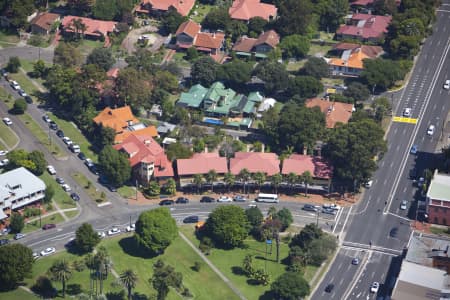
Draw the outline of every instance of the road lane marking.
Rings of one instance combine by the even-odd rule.
[[[393,117],[393,122],[405,123],[412,124],[417,124],[418,120],[417,118],[410,118],[398,116],[394,116],[396,117]]]

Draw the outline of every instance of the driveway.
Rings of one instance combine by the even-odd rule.
[[[139,36],[140,36],[145,33],[150,33],[148,32],[154,33],[158,31],[158,28],[152,25],[147,25],[149,26],[144,26],[140,28],[131,30],[128,34],[124,39],[122,43],[122,48],[126,49],[127,53],[130,54],[134,53],[136,50],[135,44],[137,43]],[[159,40],[159,38],[156,39]]]

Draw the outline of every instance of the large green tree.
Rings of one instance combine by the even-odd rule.
[[[302,58],[306,56],[310,48],[310,41],[308,37],[297,34],[295,34],[284,37],[279,45],[279,46],[283,51],[283,55],[288,58]]]
[[[68,43],[63,42],[59,42],[54,52],[54,56],[53,61],[55,64],[59,64],[67,68],[68,67],[78,66],[82,63],[82,58],[80,50],[74,46]]]
[[[136,285],[138,280],[137,274],[131,269],[126,269],[125,271],[120,274],[120,282],[125,286],[127,290],[127,294],[128,300],[131,300],[132,298],[132,289],[135,288]]]
[[[363,65],[364,67],[360,77],[370,86],[374,89],[377,88],[384,90],[390,87],[398,80],[402,79],[405,74],[398,62],[386,59],[380,58],[374,59],[363,59]]]
[[[70,264],[67,260],[64,259],[62,260],[55,261],[48,271],[48,272],[50,276],[51,280],[61,282],[62,286],[62,296],[64,299],[65,295],[66,289],[66,284],[68,280],[72,277],[72,272],[73,274],[72,268]]]
[[[150,100],[152,89],[152,84],[150,75],[145,72],[139,71],[133,68],[128,67],[120,71],[117,79],[115,85],[115,91],[122,100],[127,104],[131,104],[132,108],[137,111],[142,107],[150,107]]]
[[[264,219],[263,215],[261,211],[258,207],[252,207],[245,210],[245,214],[251,227],[251,232],[256,233],[256,232],[262,223]]]
[[[264,81],[264,86],[267,93],[270,94],[275,92],[284,90],[288,85],[288,73],[284,65],[275,61],[265,60],[257,65],[254,70],[252,74]]]
[[[115,0],[96,0],[94,5],[92,8],[92,12],[94,16],[96,19],[105,20],[109,20],[109,21],[113,20],[116,14],[118,13],[118,9],[117,4]]]
[[[8,290],[16,288],[18,284],[26,278],[31,276],[34,259],[33,258],[31,249],[19,243],[14,243],[16,244],[11,244],[0,247],[0,290]]]
[[[326,77],[329,75],[329,67],[327,63],[323,58],[315,57],[314,56],[309,58],[305,64],[300,70],[300,75],[305,75],[314,77],[320,80],[321,78]]]
[[[248,235],[249,225],[245,212],[242,208],[234,205],[227,206],[222,206],[217,208],[211,212],[206,222],[205,227],[207,234],[214,240],[216,244],[228,248],[240,246]]]
[[[86,64],[94,64],[98,66],[105,71],[108,71],[112,66],[115,62],[115,59],[113,58],[111,49],[101,47],[103,48],[96,48],[88,55],[86,60]]]
[[[291,211],[287,208],[282,208],[282,209],[276,212],[274,216],[274,218],[280,221],[282,225],[282,230],[284,230],[288,228],[293,222],[293,217]]]
[[[180,25],[185,21],[186,21],[186,17],[184,17],[180,14],[179,14],[177,10],[172,7],[170,7],[168,11],[162,16],[161,24],[162,26],[161,27],[166,33],[170,33],[174,34],[177,30]]]
[[[11,217],[10,218],[10,228],[12,233],[20,233],[24,227],[25,225],[24,221],[24,217],[21,214],[17,213],[12,213]]]
[[[310,27],[313,22],[313,5],[310,0],[279,0],[278,3],[278,17],[276,21],[276,28],[279,33],[284,36],[295,34],[305,34],[312,30]]]
[[[363,84],[359,82],[353,82],[349,84],[347,88],[343,93],[344,96],[354,99],[353,100],[355,104],[357,101],[362,102],[368,99],[370,95],[370,92],[366,85]]]
[[[164,252],[164,251],[177,236],[178,230],[175,221],[167,208],[156,208],[158,209],[149,210],[142,213],[136,223],[135,239],[141,247],[153,254],[159,254]]]
[[[319,17],[319,29],[328,32],[334,32],[343,22],[343,17],[348,13],[349,9],[349,0],[316,0],[311,2],[315,3],[314,4],[314,11]]]
[[[298,95],[302,99],[310,98],[317,95],[323,91],[323,86],[320,80],[314,77],[310,76],[297,76],[289,78],[289,82],[287,92],[291,96]]]
[[[105,177],[115,186],[122,186],[131,176],[131,167],[128,160],[127,155],[116,150],[111,146],[108,145],[103,148],[99,155],[99,164],[104,173]]]
[[[166,265],[163,261],[159,260],[154,263],[153,267],[154,271],[153,277],[149,279],[149,281],[157,292],[157,300],[162,300],[166,299],[171,287],[175,288],[179,292],[183,286],[182,282],[183,276],[181,272],[176,272],[174,268],[170,265]]]
[[[11,23],[12,27],[19,29],[24,28],[28,24],[27,19],[30,14],[30,12],[34,11],[35,7],[35,1],[31,0],[9,0],[5,1],[2,1],[3,3],[0,2],[1,12],[2,16],[8,16],[8,19]]]
[[[233,60],[232,62],[221,65],[218,67],[216,76],[217,80],[223,81],[223,82],[233,88],[236,88],[248,82],[251,78],[253,67],[253,63],[247,62],[240,60]]]
[[[92,225],[88,223],[83,223],[76,231],[76,235],[75,240],[77,248],[83,252],[91,252],[100,241],[100,237],[99,237],[97,232],[93,229]]]
[[[21,63],[19,57],[15,56],[13,56],[9,58],[6,68],[6,70],[12,73],[16,73],[18,72],[20,67],[21,67]]]
[[[305,297],[310,294],[310,288],[308,283],[299,272],[286,272],[278,277],[271,285],[271,290],[275,295],[276,299],[293,300],[303,299]]]
[[[193,83],[199,83],[207,87],[208,87],[216,80],[217,76],[217,69],[218,65],[211,57],[207,56],[199,59],[192,64],[191,71],[191,77]]]
[[[214,8],[206,15],[201,24],[202,28],[206,28],[212,30],[224,30],[224,31],[228,30],[228,28],[231,22],[231,20],[227,9],[216,7],[218,8]]]
[[[46,168],[47,164],[47,162],[45,158],[44,153],[38,150],[34,150],[28,154],[28,159],[34,163],[35,167],[35,169],[33,171],[34,174],[38,176],[42,175]]]

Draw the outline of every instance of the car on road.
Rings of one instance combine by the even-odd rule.
[[[8,154],[9,151],[7,150],[0,150],[0,156],[6,156],[4,155]]]
[[[57,183],[62,185],[63,184],[65,183],[64,179],[60,177],[56,177],[56,179],[55,179]]]
[[[32,98],[28,95],[24,96],[25,101],[29,104],[32,104],[33,102]]]
[[[75,201],[79,201],[80,199],[79,195],[78,194],[73,192],[73,193],[70,194],[70,197]]]
[[[351,263],[353,264],[351,265],[359,265],[359,261],[360,263],[359,258],[353,258]]]
[[[48,173],[52,175],[55,175],[56,174],[56,170],[55,169],[52,165],[48,165],[47,168]]]
[[[178,204],[185,204],[189,203],[189,199],[185,197],[180,197],[176,199],[175,203]]]
[[[4,116],[3,121],[7,126],[11,126],[13,124],[10,118],[6,117],[5,118]]]
[[[34,259],[36,259],[40,257],[39,253],[35,252],[33,252],[32,255]]]
[[[247,206],[250,208],[256,208],[257,206],[257,204],[254,204],[252,203]]]
[[[4,69],[1,69],[0,72],[3,77],[7,77],[8,76],[8,72]]]
[[[391,238],[396,238],[398,234],[398,227],[394,227],[390,230],[389,235]]]
[[[95,166],[94,165],[93,161],[89,158],[85,158],[84,163],[88,168],[93,167],[91,166]]]
[[[448,80],[445,80],[443,87],[444,89],[449,90],[450,88],[450,79],[446,79]]]
[[[23,90],[23,89],[19,89],[18,92],[20,96],[25,97],[29,95]]]
[[[11,87],[15,90],[20,90],[21,88],[21,86],[14,80],[10,81],[10,83]]]
[[[67,184],[62,184],[61,186],[65,192],[70,192],[71,191],[71,187]]]
[[[427,130],[427,135],[431,136],[433,135],[435,131],[435,127],[434,125],[430,125]]]
[[[98,232],[98,236],[101,238],[107,237],[106,236],[105,232]]]
[[[16,233],[14,237],[15,240],[18,240],[24,238],[26,235],[22,233]]]
[[[330,293],[331,293],[334,288],[334,284],[331,283],[329,284],[325,287],[325,292]]]
[[[370,292],[373,293],[377,293],[379,289],[380,284],[377,282],[373,282],[370,288]]]
[[[417,154],[418,150],[418,145],[413,145],[410,150],[410,153],[413,154]]]
[[[4,159],[0,161],[0,167],[3,167],[9,164],[9,159]]]
[[[323,204],[322,207],[326,209],[331,209],[337,211],[341,209],[342,208],[338,205],[333,203],[329,204]]]
[[[231,202],[233,201],[232,198],[231,198],[227,196],[220,196],[217,200],[217,202]]]
[[[43,119],[46,123],[50,123],[51,121],[50,117],[47,115],[43,115],[42,119],[43,117]]]
[[[403,112],[403,116],[405,117],[409,117],[407,118],[411,117],[412,111],[412,109],[410,108],[405,108]]]
[[[48,223],[50,224],[46,224],[41,228],[44,230],[46,230],[56,228],[56,224]]]
[[[63,138],[65,136],[63,131],[62,130],[58,130],[57,129],[56,134],[58,137]]]
[[[363,185],[367,188],[370,188],[372,186],[373,182],[373,180],[370,180],[368,181]]]
[[[316,212],[318,212],[318,208],[316,206],[309,204],[305,204],[302,208],[302,210]]]
[[[199,221],[199,217],[194,215],[193,216],[189,216],[183,219],[183,223],[187,224],[192,223],[197,223]]]
[[[163,200],[159,202],[159,205],[163,206],[167,206],[175,204],[174,203],[174,201],[169,199],[165,199],[167,200]]]
[[[6,245],[10,243],[9,239],[0,239],[0,246]]]
[[[246,202],[247,200],[248,199],[244,196],[240,195],[237,195],[232,199],[236,202]]]
[[[121,232],[121,230],[119,228],[115,227],[114,227],[108,231],[108,235],[110,236],[114,235],[122,233]]]
[[[323,215],[324,214],[336,215],[336,211],[334,209],[328,208],[323,208],[322,211]]]
[[[78,154],[78,158],[81,160],[85,160],[86,158],[85,154],[83,152],[79,152]]]
[[[45,249],[40,252],[40,255],[43,256],[47,256],[52,254],[56,252],[56,249],[53,247],[49,247]]]
[[[400,209],[402,210],[406,210],[407,208],[407,200],[402,200],[400,205]]]
[[[69,145],[69,149],[74,153],[78,153],[82,150],[80,150],[80,146],[76,144],[73,144],[73,143]]]
[[[126,228],[126,232],[130,232],[135,230],[135,224],[134,223],[132,224],[127,226]]]
[[[93,174],[98,175],[99,175],[99,172],[95,165],[93,165],[89,167],[89,169]]]
[[[207,196],[203,196],[200,200],[201,203],[211,203],[215,202],[215,199],[211,197]]]
[[[70,138],[65,136],[65,137],[62,138],[63,142],[67,145],[71,145],[73,143]]]
[[[57,122],[51,121],[49,123],[49,128],[53,130],[58,130],[58,125],[55,123]]]

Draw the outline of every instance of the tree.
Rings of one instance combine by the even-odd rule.
[[[214,8],[206,15],[201,24],[202,28],[206,28],[213,31],[221,29],[222,30],[227,31],[231,21],[230,17],[228,13],[228,10],[221,8]]]
[[[177,76],[168,71],[164,70],[158,70],[154,75],[153,81],[158,88],[168,92],[173,93],[177,91],[179,85]]]
[[[110,127],[105,126],[99,125],[94,125],[94,127],[93,138],[96,144],[96,145],[99,149],[103,149],[105,146],[112,145],[114,142],[115,137],[116,133],[114,129]]]
[[[27,108],[27,103],[24,98],[19,98],[14,101],[13,110],[14,113],[17,114],[24,114]]]
[[[245,168],[241,170],[240,171],[238,175],[239,180],[243,182],[244,184],[244,193],[246,193],[246,186],[251,177],[251,175],[249,171]]]
[[[39,78],[40,77],[44,78],[47,76],[49,68],[45,65],[45,63],[42,59],[38,59],[33,65],[33,67],[32,76],[35,77]]]
[[[103,171],[106,178],[115,186],[122,186],[131,176],[131,168],[127,156],[123,153],[118,151],[111,146],[108,145],[100,152],[98,161],[100,166]]]
[[[310,41],[308,37],[297,34],[295,34],[284,37],[279,45],[279,46],[283,51],[284,56],[288,58],[302,58],[306,56],[310,48]]]
[[[374,89],[379,88],[384,90],[390,87],[398,80],[402,79],[405,75],[403,70],[399,66],[398,62],[381,58],[377,58],[373,59],[363,59],[363,70],[361,74],[361,78],[370,86]]]
[[[343,18],[349,10],[349,0],[321,0],[316,2],[314,6],[314,11],[319,17],[319,29],[328,32],[335,32],[339,25],[343,23]]]
[[[55,193],[53,185],[47,185],[45,191],[45,195],[43,199],[43,202],[46,204],[50,203]]]
[[[145,190],[146,193],[151,196],[158,196],[160,193],[160,185],[155,181],[151,181],[148,185],[146,189]]]
[[[319,228],[316,224],[312,223],[307,225],[301,230],[299,234],[294,235],[289,245],[290,249],[291,248],[295,246],[298,246],[303,249],[307,250],[312,241],[321,238],[324,234],[321,228]]]
[[[310,27],[313,22],[313,6],[310,0],[283,0],[279,1],[278,8],[278,17],[275,24],[277,32],[279,32],[282,36],[286,36],[294,34],[299,34],[303,35],[311,31]]]
[[[6,67],[6,70],[11,73],[17,73],[21,65],[20,59],[16,56],[11,56],[13,57],[10,57]]]
[[[174,179],[172,178],[170,178],[164,186],[165,192],[170,195],[174,195],[176,192],[176,183]]]
[[[251,232],[254,233],[255,233],[262,223],[264,219],[263,215],[261,211],[258,207],[252,207],[245,210],[245,214],[251,227]]]
[[[288,74],[286,70],[284,65],[279,63],[275,61],[271,61],[265,60],[257,65],[252,73],[259,78],[264,81],[265,90],[268,94],[273,93],[277,91],[283,90],[287,87],[288,83]]]
[[[48,271],[49,274],[52,281],[57,281],[61,282],[62,286],[62,296],[64,299],[65,295],[66,287],[66,282],[71,278],[72,274],[72,269],[68,261],[64,260],[61,260],[55,261]]]
[[[32,291],[37,294],[46,299],[54,298],[56,296],[55,292],[55,288],[53,287],[52,283],[48,277],[46,276],[42,276],[42,275],[37,278],[35,283],[31,288]]]
[[[248,29],[247,25],[243,22],[239,20],[231,20],[228,25],[227,30],[231,37],[231,41],[235,41],[240,37],[246,34],[248,30]],[[229,44],[226,40],[225,45],[225,46],[227,50],[231,50],[231,45],[227,45]]]
[[[283,231],[289,227],[293,222],[293,218],[292,214],[290,210],[286,208],[282,208],[281,210],[277,211],[275,215],[274,214],[274,218],[280,221],[282,225],[282,231]]]
[[[216,80],[217,64],[210,56],[205,56],[207,57],[202,57],[193,63],[191,69],[191,77],[193,83],[199,83],[207,87],[211,85]]]
[[[111,21],[113,20],[115,16],[118,12],[117,1],[115,0],[96,0],[94,5],[92,8],[92,12],[95,18],[97,19]]]
[[[82,14],[90,12],[95,2],[94,0],[68,0],[67,2],[67,6],[73,11]]]
[[[75,47],[68,43],[63,42],[59,42],[56,48],[55,49],[54,56],[53,60],[54,64],[59,64],[67,68],[80,65],[82,61],[82,59],[81,52]],[[66,82],[69,83],[71,82]]]
[[[2,1],[0,4],[0,7],[3,6],[2,15],[9,15],[8,19],[13,27],[17,29],[24,28],[27,24],[27,18],[30,14],[31,11],[34,11],[35,7],[33,0],[10,0],[6,1]]]
[[[252,175],[254,176],[252,176],[255,181],[257,185],[259,190],[261,189],[261,185],[265,182],[266,178],[266,177],[265,173],[261,172],[257,172]]]
[[[242,263],[242,267],[245,272],[247,277],[251,277],[254,272],[255,271],[253,266],[253,262],[252,255],[248,254],[244,257],[244,259]]]
[[[163,15],[161,22],[161,27],[167,34],[171,33],[174,34],[182,23],[186,21],[186,17],[184,17],[180,14],[178,12],[175,8],[171,7],[170,7],[167,12]]]
[[[254,33],[255,36],[261,34],[264,30],[264,29],[268,22],[263,18],[261,17],[254,17],[250,19],[248,25],[248,31],[250,36],[253,35],[252,33]]]
[[[120,98],[124,100],[126,104],[130,104],[137,112],[142,106],[146,107],[150,107],[150,103],[149,100],[151,96],[152,89],[151,78],[146,72],[142,72],[130,67],[120,70],[118,77],[115,82],[115,91]]]
[[[205,232],[215,241],[217,245],[220,245],[226,248],[233,248],[241,245],[247,236],[248,234],[248,228],[249,224],[243,209],[234,205],[227,206],[222,206],[217,208],[210,213],[205,225]]]
[[[193,180],[193,184],[197,186],[197,192],[198,194],[200,190],[203,182],[203,176],[200,174],[194,174]]]
[[[25,223],[24,222],[24,218],[21,214],[17,213],[12,213],[11,217],[10,218],[10,223],[9,227],[10,227],[12,233],[20,233],[24,227]]]
[[[110,48],[105,48],[101,47],[103,48],[96,48],[88,55],[86,60],[86,64],[93,64],[99,66],[102,70],[107,71],[112,67],[115,62],[115,60],[112,55],[112,52]]]
[[[272,284],[271,287],[272,292],[274,293],[277,299],[294,300],[301,299],[310,294],[310,288],[308,283],[299,272],[286,272],[278,277]]]
[[[228,85],[232,87],[237,87],[250,81],[253,68],[253,63],[249,62],[245,62],[241,60],[234,60],[228,63],[220,65],[217,69],[216,79],[224,82]]]
[[[166,153],[169,159],[169,160],[182,159],[188,158],[192,157],[192,152],[189,148],[178,142],[174,143],[167,146]]]
[[[300,71],[300,74],[314,77],[315,78],[320,80],[321,78],[326,77],[329,75],[329,67],[327,63],[323,58],[315,57],[314,56],[309,58],[303,67]]]
[[[355,81],[355,82],[350,83],[347,88],[343,93],[344,96],[349,97],[353,99],[354,103],[358,102],[356,101],[362,102],[368,99],[370,95],[370,92],[366,85],[363,84]]]
[[[178,291],[182,290],[183,285],[182,282],[183,278],[182,273],[176,272],[174,268],[169,265],[165,265],[163,261],[159,260],[153,264],[154,273],[153,277],[149,281],[157,292],[157,300],[164,300],[167,296],[169,292],[169,287],[173,287]]]
[[[308,247],[308,251],[310,258],[310,263],[316,266],[320,266],[328,257],[332,253],[333,253],[337,246],[336,238],[333,236],[327,234],[318,239],[312,240]]]
[[[211,189],[213,193],[214,182],[217,180],[218,176],[217,172],[213,169],[210,169],[206,175],[205,173],[205,179],[210,185],[211,183]]]
[[[132,289],[134,289],[138,280],[137,274],[131,269],[126,269],[125,271],[120,274],[120,282],[126,287],[128,295],[128,300],[131,300],[132,298]]]
[[[318,95],[319,93],[323,91],[323,86],[320,80],[314,77],[310,76],[297,76],[293,78],[289,78],[289,82],[287,91],[288,95],[292,97],[292,96],[297,95],[304,99],[314,97]]]
[[[278,188],[282,181],[282,175],[278,173],[275,174],[270,177],[271,182],[272,186],[276,189],[275,190],[276,195],[278,192]]]
[[[199,54],[196,48],[192,46],[186,50],[186,58],[188,61],[192,61],[196,60],[199,56]]]
[[[0,247],[0,282],[2,283],[0,286],[0,290],[5,291],[10,290],[16,288],[18,284],[24,280],[24,278],[30,277],[32,273],[32,268],[34,260],[32,254],[32,250],[24,245],[16,243],[17,244],[11,244],[5,245]]]
[[[136,223],[135,238],[138,244],[148,251],[154,254],[159,254],[163,252],[178,235],[178,230],[175,221],[167,208],[157,208],[155,209],[146,211],[140,214],[138,221]]]
[[[201,138],[197,138],[193,140],[193,151],[197,153],[201,153],[205,151],[205,143],[203,139]]]
[[[28,159],[34,163],[35,167],[35,169],[33,171],[34,174],[38,176],[42,175],[46,168],[47,164],[47,162],[45,158],[44,153],[38,150],[34,150],[28,154]]]
[[[381,123],[382,119],[386,116],[388,112],[392,110],[392,107],[390,102],[388,98],[384,97],[378,97],[372,102],[371,106],[373,110],[374,114],[374,117],[377,122]]]
[[[227,172],[224,176],[224,181],[227,186],[228,190],[229,191],[232,185],[233,186],[235,182],[235,175],[229,172]]]
[[[77,248],[81,250],[83,252],[91,252],[100,241],[100,237],[99,237],[97,232],[93,229],[92,225],[88,223],[83,223],[76,231],[75,243],[76,243]]]
[[[312,183],[313,182],[313,178],[310,172],[311,171],[304,171],[300,176],[300,181],[304,184],[305,188],[305,196],[307,196],[308,189],[308,185]]]

